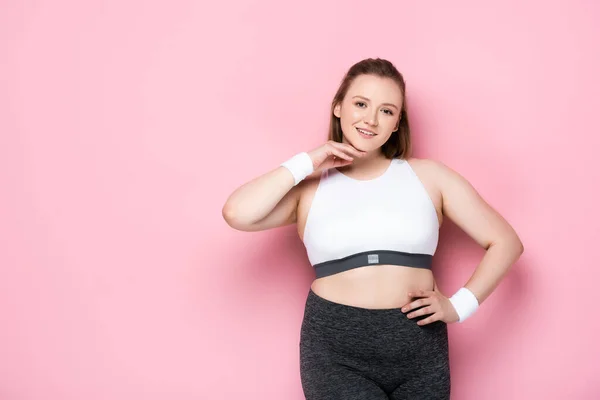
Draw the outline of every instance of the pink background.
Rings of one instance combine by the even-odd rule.
[[[379,1],[300,2],[295,7],[286,2],[22,1],[2,1],[0,12],[0,399],[43,399],[302,399],[297,345],[305,298],[314,275],[294,226],[256,233],[235,232],[222,220],[221,209],[228,195],[238,186],[301,151],[309,150],[325,141],[330,101],[346,69],[365,57],[384,57],[395,63],[407,80],[416,156],[437,159],[457,170],[515,227],[525,245],[526,251],[502,284],[467,323],[450,325],[453,399],[600,399],[597,371],[600,366],[597,283],[600,278],[597,254],[600,222],[598,187],[600,32],[600,6],[595,1],[459,1],[447,2]],[[435,261],[436,278],[448,296],[467,280],[484,251],[447,219]]]

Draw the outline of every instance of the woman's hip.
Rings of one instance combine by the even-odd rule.
[[[338,354],[347,354],[351,356],[384,359],[389,358],[393,359],[424,355],[428,352],[439,353],[447,353],[448,341],[447,323],[440,321],[421,326],[416,323],[427,316],[409,319],[399,308],[377,309],[364,308],[335,302],[322,297],[309,288],[301,329],[301,343],[308,342],[320,343]]]
[[[368,309],[333,302],[318,296],[311,288],[308,294],[301,330],[299,347],[300,353],[301,373],[303,384],[309,386],[320,381],[322,377],[338,373],[343,374],[348,371],[366,377],[386,390],[391,390],[406,382],[422,379],[432,381],[449,379],[448,339],[446,322],[439,321],[422,326],[416,324],[417,319],[409,319],[399,308],[385,309]]]

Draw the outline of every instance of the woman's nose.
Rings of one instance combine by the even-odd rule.
[[[368,114],[365,120],[368,124],[373,126],[377,126],[378,122],[377,118],[377,114],[376,112],[372,112]]]

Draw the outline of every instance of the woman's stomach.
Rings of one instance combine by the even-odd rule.
[[[334,302],[358,307],[374,309],[399,308],[412,300],[407,294],[420,289],[427,290],[434,290],[434,278],[431,270],[427,269],[394,265],[368,265],[313,280],[311,287],[314,292],[321,297]]]

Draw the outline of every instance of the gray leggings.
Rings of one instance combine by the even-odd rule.
[[[307,400],[377,400],[422,399],[433,400],[450,398],[450,379],[447,324],[441,321],[422,326],[416,325],[417,321],[428,316],[409,319],[399,308],[389,309],[369,309],[336,303],[320,297],[311,289],[308,294],[300,336],[300,370],[302,387]]]

